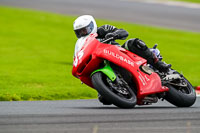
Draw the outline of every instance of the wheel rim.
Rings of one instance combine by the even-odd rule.
[[[127,81],[125,81],[121,78],[117,77],[118,79],[119,80],[115,80],[113,83],[108,77],[104,78],[103,77],[105,83],[111,91],[120,97],[124,99],[125,99],[129,100],[133,98],[132,92],[133,93],[132,91],[131,93],[131,88],[129,86],[126,82]]]

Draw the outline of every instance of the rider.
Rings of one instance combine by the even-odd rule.
[[[107,39],[111,37],[113,37],[115,39],[119,39],[123,40],[127,38],[128,36],[128,32],[123,29],[119,29],[111,25],[104,25],[98,28],[96,22],[92,16],[88,15],[83,15],[79,17],[74,21],[73,27],[76,35],[79,39],[78,42],[82,36],[83,37],[84,37],[90,34],[96,33],[98,34],[97,39]],[[167,72],[171,66],[171,64],[167,64],[159,60],[155,55],[146,45],[143,41],[137,38],[133,38],[135,39],[130,39],[125,42],[122,46],[124,48],[146,59],[148,64],[150,64],[161,72]],[[120,45],[114,41],[112,41],[111,44],[116,45]]]
[[[98,34],[97,38],[100,39],[106,39],[112,37],[114,37],[114,39],[121,39],[123,40],[127,38],[128,36],[128,32],[123,29],[119,29],[111,25],[104,25],[100,27],[97,27],[97,25],[93,17],[89,15],[85,15],[78,17],[74,22],[73,27],[74,25],[74,30],[78,38],[80,38],[88,35],[93,33],[97,33]],[[122,47],[146,59],[148,63],[155,67],[157,69],[161,72],[167,72],[171,66],[171,64],[167,64],[161,61],[155,56],[153,52],[150,51],[150,50],[143,41],[137,38],[133,38],[135,39],[130,39],[123,44]],[[120,45],[114,41],[112,41],[111,44],[116,45]]]

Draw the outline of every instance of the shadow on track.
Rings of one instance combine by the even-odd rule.
[[[111,109],[115,109],[118,110],[123,108],[114,107],[112,106],[113,107],[109,107],[105,106],[107,107],[70,107],[73,109],[104,109],[102,110]],[[162,106],[158,107],[138,107],[132,108],[132,110],[137,109],[175,109],[173,108],[181,109],[176,107],[172,107],[168,106],[170,107],[165,106]],[[122,109],[124,110],[129,110],[131,109]]]

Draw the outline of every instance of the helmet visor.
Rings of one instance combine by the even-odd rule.
[[[90,34],[94,28],[94,26],[93,22],[89,22],[91,23],[85,27],[84,27],[80,29],[75,30],[75,33],[78,38],[85,36]]]

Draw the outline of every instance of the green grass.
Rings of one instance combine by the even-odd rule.
[[[73,22],[76,17],[60,15],[57,14],[11,8],[5,7],[0,7],[1,16],[0,17],[0,96],[0,100],[46,100],[71,99],[96,98],[97,94],[94,90],[82,84],[78,79],[74,78],[71,74],[74,46],[76,39],[72,26]],[[154,43],[158,43],[166,62],[172,63],[174,68],[180,71],[195,85],[200,85],[200,56],[199,52],[200,48],[200,34],[159,28],[145,26],[126,23],[101,20],[97,20],[98,25],[102,25],[106,23],[114,25],[118,27],[126,29],[130,33],[130,37],[138,37],[145,41],[149,46],[153,46]]]
[[[200,3],[200,0],[172,0],[174,1],[178,1],[189,2],[196,3]]]

